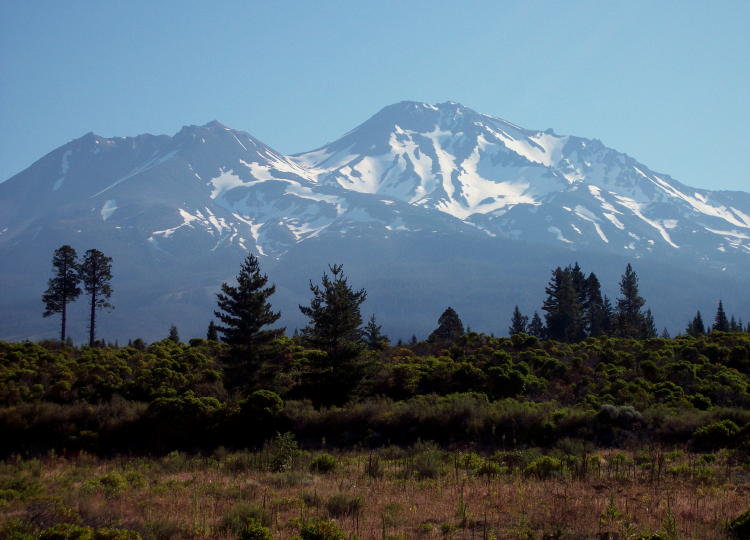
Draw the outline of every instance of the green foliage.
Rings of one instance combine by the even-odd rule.
[[[727,527],[727,532],[734,538],[739,539],[737,540],[750,538],[750,508],[728,522]]]
[[[732,445],[735,437],[740,431],[739,427],[731,420],[725,419],[696,429],[693,435],[694,442],[701,448],[712,449],[716,449]]]
[[[314,520],[303,524],[300,530],[300,537],[304,540],[345,540],[346,537],[343,531],[332,521]]]
[[[259,521],[253,518],[249,518],[238,536],[239,540],[273,540],[273,536],[268,528],[263,526]]]
[[[534,476],[540,479],[547,479],[562,472],[563,466],[559,460],[550,456],[542,456],[529,464],[524,470],[524,474],[528,476]]]
[[[283,434],[277,433],[276,437],[267,445],[266,449],[270,457],[270,469],[274,472],[281,472],[290,470],[299,454],[300,453],[297,442],[291,432],[288,432]]]
[[[325,503],[325,508],[331,517],[337,518],[359,514],[364,505],[362,498],[359,496],[342,493],[338,493],[331,496]]]
[[[222,519],[220,528],[221,530],[230,532],[236,535],[242,534],[246,529],[248,524],[252,522],[261,527],[269,527],[272,523],[272,514],[265,509],[259,506],[241,502],[233,505],[227,512]]]
[[[442,343],[451,343],[457,341],[460,337],[464,335],[464,326],[459,316],[453,308],[447,307],[438,319],[438,327],[428,336],[428,341]]]
[[[335,470],[336,466],[336,458],[329,454],[323,454],[318,455],[314,458],[310,465],[311,471],[321,473],[329,473]]]

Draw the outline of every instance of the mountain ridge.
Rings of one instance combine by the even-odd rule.
[[[154,317],[210,317],[212,296],[221,281],[230,280],[242,255],[251,250],[266,260],[265,267],[280,269],[291,259],[300,269],[281,286],[291,307],[304,302],[293,278],[305,283],[335,259],[345,259],[356,242],[376,246],[374,254],[360,253],[352,266],[388,272],[400,287],[409,282],[420,291],[419,276],[409,275],[409,261],[400,261],[394,250],[401,245],[404,259],[422,243],[442,254],[446,263],[505,270],[498,249],[524,256],[517,243],[543,255],[538,260],[550,265],[567,264],[577,258],[638,261],[640,265],[663,263],[742,283],[750,260],[750,193],[693,189],[596,140],[525,128],[451,102],[434,105],[407,101],[386,107],[338,139],[311,151],[286,156],[247,132],[230,128],[216,120],[182,127],[176,134],[104,138],[90,132],[52,151],[0,185],[0,279],[13,284],[5,307],[29,312],[18,320],[0,319],[0,326],[13,326],[23,336],[23,327],[44,328],[31,307],[22,307],[43,288],[51,251],[63,243],[95,247],[116,255],[127,275],[117,287],[136,299],[147,288],[153,297],[146,301],[153,314],[143,315],[143,307],[129,306],[124,312],[140,313],[154,324]],[[419,262],[422,280],[431,280],[429,295],[445,289],[455,276],[448,270]],[[465,243],[476,245],[474,260],[458,254]],[[505,275],[510,281],[532,270],[519,266]],[[324,261],[304,246],[312,241],[329,260]],[[379,267],[379,258],[390,262],[390,269]],[[419,252],[423,260],[432,260],[431,252]],[[287,326],[301,325],[298,317]],[[173,280],[160,278],[171,271]]]

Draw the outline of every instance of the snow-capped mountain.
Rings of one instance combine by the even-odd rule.
[[[388,196],[422,207],[435,209],[476,225],[492,235],[543,243],[550,242],[630,253],[636,258],[650,252],[660,253],[681,250],[706,259],[716,258],[716,252],[734,251],[750,256],[750,194],[718,192],[690,188],[595,140],[525,129],[500,119],[483,115],[452,101],[438,105],[404,102],[387,107],[339,140],[313,151],[293,156],[296,162],[310,171],[321,185],[339,186],[354,191]]]
[[[442,304],[464,302],[476,328],[502,332],[506,323],[494,321],[516,303],[536,309],[551,266],[589,260],[589,269],[614,276],[624,262],[639,259],[641,268],[690,268],[695,277],[672,279],[674,294],[657,286],[667,319],[683,317],[677,285],[719,275],[732,295],[743,295],[750,262],[750,194],[692,189],[594,140],[526,129],[451,102],[435,105],[405,101],[385,108],[340,139],[310,152],[287,157],[248,134],[217,123],[185,127],[174,135],[104,138],[90,133],[56,149],[0,186],[0,283],[3,287],[0,337],[54,336],[54,321],[41,320],[38,299],[47,281],[52,250],[69,243],[81,252],[94,246],[114,258],[116,310],[111,316],[111,332],[153,339],[173,322],[196,336],[209,320],[219,283],[231,279],[247,250],[259,254],[278,285],[278,297],[290,327],[302,325],[295,307],[305,301],[305,286],[332,262],[347,262],[372,288],[370,299],[392,332],[407,326],[403,335],[429,328]],[[458,275],[471,276],[449,300]]]

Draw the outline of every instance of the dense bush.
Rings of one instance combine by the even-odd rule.
[[[569,344],[517,335],[507,340],[470,332],[452,344],[425,342],[362,352],[350,362],[353,371],[344,394],[352,399],[343,407],[320,407],[319,402],[342,403],[344,395],[321,398],[318,382],[330,379],[327,353],[306,348],[301,340],[280,336],[251,375],[243,369],[224,369],[229,358],[225,344],[196,339],[185,345],[166,340],[146,346],[76,348],[52,343],[0,343],[0,455],[46,452],[51,449],[67,452],[168,452],[175,449],[206,451],[221,445],[232,448],[258,447],[277,433],[291,432],[305,444],[327,443],[338,447],[404,445],[427,439],[445,445],[472,443],[491,448],[510,448],[522,445],[549,446],[564,438],[584,439],[600,445],[622,445],[633,439],[678,443],[692,442],[699,450],[742,445],[750,424],[750,334],[717,332],[705,336],[642,340],[602,337]],[[272,469],[289,467],[290,454],[277,453]],[[321,473],[331,464],[320,462],[311,467]],[[335,384],[324,391],[338,392]],[[243,381],[231,380],[243,372]]]

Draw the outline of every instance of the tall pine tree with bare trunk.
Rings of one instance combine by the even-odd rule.
[[[111,283],[111,258],[104,255],[100,250],[91,249],[86,252],[83,262],[79,265],[79,276],[90,299],[89,344],[92,348],[96,340],[96,312],[100,309],[113,307],[109,302],[112,292]]]
[[[79,287],[80,279],[78,272],[77,255],[75,249],[68,245],[63,245],[54,252],[52,263],[55,276],[48,281],[48,288],[43,295],[42,299],[45,305],[44,318],[61,312],[61,325],[60,340],[64,343],[66,339],[67,309],[67,304],[75,300],[82,293]]]

